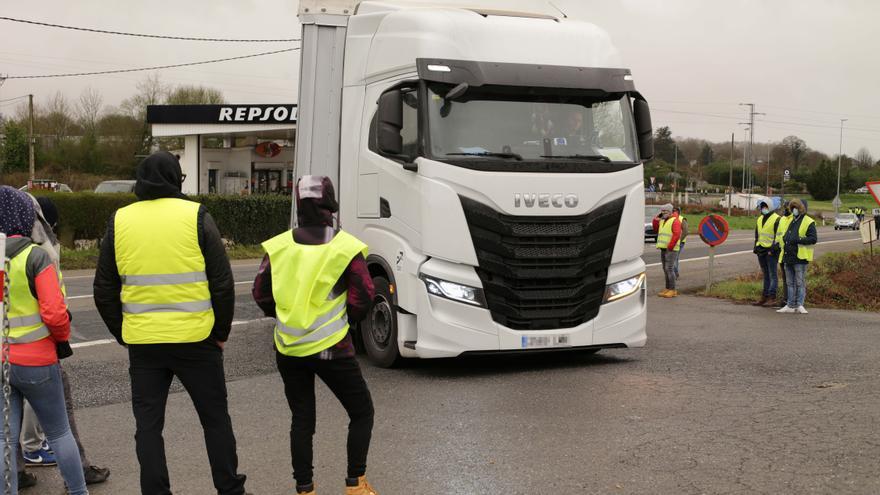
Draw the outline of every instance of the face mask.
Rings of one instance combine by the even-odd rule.
[[[761,211],[761,212],[763,215],[767,215],[769,213],[769,209],[765,208],[764,207]]]
[[[794,217],[798,217],[799,215],[799,210],[797,208],[793,208],[795,209],[792,209],[792,213]]]

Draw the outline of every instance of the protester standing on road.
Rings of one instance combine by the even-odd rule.
[[[681,223],[681,238],[678,255],[675,262],[674,269],[674,274],[676,279],[680,278],[679,267],[681,256],[685,248],[686,240],[689,233],[688,222],[686,217],[682,213],[680,207],[674,207],[673,212],[678,215]]]
[[[778,310],[779,313],[794,313],[807,314],[804,304],[806,293],[806,275],[808,264],[813,261],[814,247],[818,240],[817,230],[813,219],[808,216],[804,204],[798,199],[793,199],[790,203],[792,219],[783,235],[783,256],[787,282],[787,306]]]
[[[790,206],[790,202],[786,202],[776,230],[775,243],[779,251],[778,256],[778,264],[781,275],[781,282],[778,286],[777,292],[778,296],[776,307],[777,309],[786,308],[788,299],[787,296],[787,280],[784,259],[782,252],[784,245],[784,235],[793,218],[791,214]]]
[[[17,468],[23,399],[30,403],[43,427],[49,444],[54,453],[69,494],[74,495],[88,494],[83,474],[81,459],[67,417],[63,387],[59,365],[59,349],[69,350],[70,320],[60,280],[60,275],[49,253],[34,243],[31,237],[36,219],[36,209],[30,195],[7,186],[0,186],[0,231],[8,236],[5,255],[9,260],[9,298],[7,312],[9,320],[9,353],[7,357],[10,363],[10,438],[13,439],[11,465],[6,467],[15,473]],[[11,476],[12,494],[18,493],[18,476]],[[5,448],[5,436],[0,435],[0,449]],[[0,495],[6,491],[0,482]]]
[[[873,215],[874,220],[876,235],[877,238],[880,239],[880,209],[875,209],[874,212],[874,217]]]
[[[238,473],[236,443],[229,415],[223,361],[223,349],[231,328],[235,298],[232,271],[216,225],[203,206],[188,200],[180,190],[184,178],[178,159],[168,152],[157,152],[144,159],[137,168],[135,191],[139,201],[118,210],[110,220],[102,243],[94,284],[94,302],[110,332],[129,352],[133,410],[136,423],[136,451],[140,466],[140,489],[144,495],[171,494],[163,437],[166,403],[172,379],[176,376],[190,395],[201,422],[215,488],[220,495],[244,495],[245,476]]]
[[[24,466],[50,466],[56,464],[55,456],[48,447],[45,436],[33,408],[25,401],[21,433],[21,454],[18,459],[18,477],[20,489],[36,485],[38,480],[35,475],[26,471]],[[34,226],[34,232],[42,228],[42,235],[33,234],[31,239],[47,252],[60,274],[60,247],[56,235],[59,215],[55,205],[47,196],[41,196],[36,199],[36,220]],[[85,481],[87,485],[101,483],[107,480],[110,474],[109,469],[92,465],[88,459],[79,436],[75,418],[70,385],[67,373],[59,360],[59,366],[65,398],[65,405],[71,430],[77,445],[82,463]],[[66,349],[65,353],[70,354],[72,350]]]
[[[316,423],[315,376],[319,376],[341,402],[350,417],[347,446],[348,456],[346,495],[377,495],[366,479],[366,463],[373,425],[374,411],[370,392],[359,368],[349,330],[349,324],[362,320],[368,314],[374,295],[374,288],[365,260],[368,246],[347,232],[333,228],[333,218],[338,209],[333,184],[327,176],[304,176],[296,183],[295,192],[298,227],[262,243],[266,253],[253,286],[254,299],[267,316],[277,318],[274,333],[277,365],[283,381],[292,419],[290,435],[292,463],[297,493],[314,495],[313,464],[313,438]]]
[[[777,268],[780,249],[776,241],[777,232],[780,219],[779,215],[769,209],[769,205],[762,200],[759,204],[760,214],[756,220],[754,252],[757,256],[759,264],[763,274],[763,284],[762,297],[753,305],[762,306],[768,303],[775,303],[778,285]]]
[[[661,291],[658,295],[665,298],[672,298],[677,296],[674,268],[679,255],[681,234],[681,223],[678,217],[674,212],[671,204],[664,204],[659,214],[653,221],[653,226],[657,236],[656,246],[661,252],[661,260],[665,277],[665,290]]]

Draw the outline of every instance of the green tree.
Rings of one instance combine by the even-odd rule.
[[[714,152],[710,144],[706,142],[703,147],[700,154],[700,160],[701,164],[705,166],[711,164],[714,160]]]
[[[2,163],[0,163],[0,171],[5,172],[28,170],[29,159],[27,131],[24,126],[12,120],[8,120],[5,124],[4,129],[5,139],[2,143],[2,149],[0,149],[0,156],[2,156]]]
[[[217,89],[201,86],[180,85],[169,91],[165,100],[165,104],[174,105],[216,104],[224,104],[226,101],[221,91]]]
[[[675,159],[675,141],[673,140],[671,131],[668,126],[656,128],[654,140],[654,158],[670,163],[674,163]]]
[[[814,199],[821,201],[829,200],[834,198],[836,194],[836,170],[832,167],[828,161],[823,161],[809,176],[807,183],[808,192],[812,195]]]

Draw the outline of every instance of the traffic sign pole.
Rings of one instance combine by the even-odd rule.
[[[714,245],[709,247],[708,268],[708,274],[706,290],[707,295],[711,289],[713,282],[714,259],[715,255],[715,249]]]

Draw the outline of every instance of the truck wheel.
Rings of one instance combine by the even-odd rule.
[[[376,291],[372,307],[366,318],[361,324],[360,332],[365,349],[371,362],[377,366],[385,368],[393,367],[399,361],[400,357],[397,340],[397,316],[389,281],[383,277],[373,277],[373,282]]]

